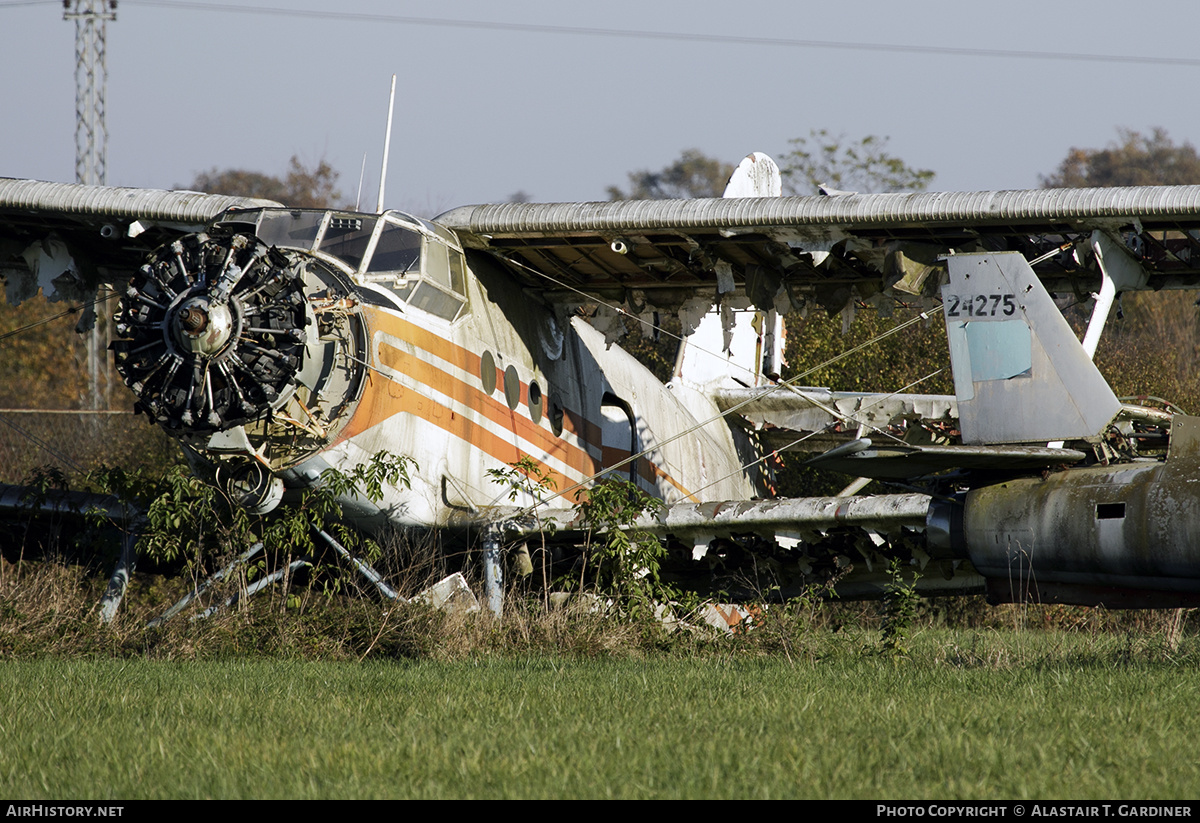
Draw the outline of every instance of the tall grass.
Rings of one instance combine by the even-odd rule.
[[[887,619],[878,603],[834,603],[813,599],[756,608],[750,629],[728,636],[710,629],[695,615],[681,612],[683,627],[669,626],[648,614],[618,616],[598,598],[573,598],[565,606],[548,608],[539,591],[509,592],[503,621],[484,613],[451,615],[418,605],[405,606],[384,600],[354,577],[328,578],[329,570],[294,578],[199,621],[191,616],[244,591],[248,569],[199,599],[192,608],[153,630],[146,626],[193,586],[194,577],[136,572],[115,624],[101,626],[96,607],[105,586],[107,568],[77,565],[58,559],[0,559],[0,659],[111,657],[157,660],[212,660],[253,657],[340,661],[369,659],[462,660],[480,656],[562,655],[573,658],[701,657],[719,655],[776,657],[789,662],[812,662],[842,655],[869,656],[885,652]],[[1009,660],[1023,665],[1042,652],[1046,638],[1067,637],[1111,658],[1145,662],[1190,662],[1198,615],[1191,611],[1119,612],[1058,606],[986,606],[981,600],[923,601],[912,621],[912,634],[946,631],[953,637],[971,637],[948,646],[942,657],[948,663],[999,666]],[[395,572],[389,579],[402,594],[412,595],[446,570],[435,562],[422,571]],[[983,637],[1004,637],[994,645],[979,646]]]

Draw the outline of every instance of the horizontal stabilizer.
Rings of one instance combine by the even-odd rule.
[[[643,515],[629,527],[658,535],[684,537],[699,534],[721,536],[754,533],[770,535],[780,532],[824,530],[842,527],[856,527],[886,532],[907,528],[924,529],[931,498],[924,493],[899,494],[850,497],[821,497],[701,503],[679,503],[652,514]],[[559,532],[582,531],[588,527],[575,509],[552,509],[542,513],[541,525],[552,522]]]
[[[807,460],[807,464],[815,467],[873,479],[896,480],[913,478],[953,469],[998,472],[1027,472],[1079,462],[1087,456],[1079,450],[1042,447],[1002,446],[914,445],[896,442],[873,443],[871,439],[863,438]]]
[[[720,411],[737,414],[759,428],[771,427],[801,434],[817,432],[840,422],[845,427],[863,426],[872,429],[884,428],[902,419],[949,420],[957,416],[955,397],[948,395],[889,393],[837,392],[825,388],[780,386],[765,388],[721,387],[710,394]]]

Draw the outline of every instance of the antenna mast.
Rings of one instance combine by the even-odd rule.
[[[392,74],[391,87],[383,156],[376,212],[381,214],[384,209],[384,193],[391,136],[396,80],[396,75]]]

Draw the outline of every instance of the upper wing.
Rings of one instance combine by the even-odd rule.
[[[50,299],[83,299],[101,283],[124,279],[144,262],[146,253],[179,234],[201,230],[228,209],[279,206],[272,201],[191,192],[88,186],[0,178],[0,275],[5,279],[8,302],[17,303],[42,289]]]
[[[1097,232],[1118,240],[1147,273],[1141,288],[1193,288],[1200,284],[1200,186],[941,193],[877,194],[803,197],[466,206],[446,212],[436,220],[459,233],[464,245],[496,254],[526,285],[547,291],[549,299],[567,302],[586,296],[672,308],[700,289],[713,296],[741,289],[759,309],[786,308],[812,301],[831,310],[887,290],[934,297],[943,269],[939,256],[962,251],[1018,251],[1035,263],[1035,272],[1050,291],[1086,293],[1099,289],[1100,275],[1092,247]]]

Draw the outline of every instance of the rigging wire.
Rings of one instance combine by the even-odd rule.
[[[723,355],[701,347],[687,339],[687,335],[675,334],[634,313],[630,312],[621,305],[605,301],[572,285],[508,255],[495,255],[516,267],[522,268],[535,275],[544,279],[559,288],[580,295],[587,303],[603,306],[621,317],[630,318],[644,327],[694,348],[701,353],[713,357],[719,358]],[[734,363],[733,367],[741,370],[751,377],[756,377],[755,372],[749,367]],[[850,351],[855,352],[871,345],[870,340]],[[920,318],[928,319],[927,313],[921,313]],[[897,299],[897,305],[908,307]],[[776,384],[782,386],[790,381],[784,381]],[[810,375],[814,370],[805,373]]]
[[[117,296],[116,292],[111,292],[107,295],[96,299],[90,302],[71,307],[58,313],[18,328],[0,334],[0,341],[46,324],[66,316],[74,315],[87,308],[96,306],[106,302]]]
[[[0,341],[4,340],[30,330],[50,323],[61,318],[77,314],[86,308],[95,307],[108,301],[117,296],[115,292],[110,292],[106,295],[79,305],[71,307],[58,313],[26,325],[0,334]],[[7,418],[7,413],[25,410],[4,410],[0,415],[0,422],[10,427],[59,460],[73,468],[82,475],[87,471],[77,463],[56,450],[43,440]]]
[[[87,471],[77,463],[66,456],[57,451],[50,445],[32,433],[7,418],[7,415],[0,414],[0,422],[10,427],[64,463],[70,466],[81,475],[86,475]]]
[[[527,516],[540,507],[554,500],[560,499],[573,492],[577,492],[604,475],[612,473],[648,455],[656,449],[689,435],[720,420],[754,402],[774,390],[777,386],[771,386],[748,398],[713,416],[659,442],[653,447],[646,449],[619,462],[517,512],[514,518]],[[922,313],[885,331],[860,345],[841,353],[777,385],[795,387],[797,382],[907,328],[915,323],[928,318],[927,312]],[[915,385],[944,371],[941,369],[909,385]],[[789,445],[794,445],[818,433],[814,432]],[[893,395],[886,395],[875,402],[880,402]],[[751,463],[750,468],[766,457]],[[900,388],[895,394],[905,390]]]
[[[745,400],[725,412],[723,416],[746,406],[775,388],[781,388],[798,395],[802,394],[794,382],[815,373],[826,366],[867,348],[882,339],[922,319],[929,320],[928,312],[921,312],[908,321],[845,352],[824,364],[816,366],[803,373],[785,381],[779,381],[764,388],[763,392]],[[618,305],[601,300],[569,284],[509,256],[505,255],[502,259],[545,279],[558,287],[584,296],[588,302],[604,306],[621,317],[629,317],[648,328],[655,328],[654,324]],[[804,394],[807,401],[834,417],[861,425],[866,425],[851,415],[825,405]],[[723,356],[689,342],[683,335],[677,335],[660,328],[660,333],[693,347],[702,354],[717,358]],[[734,367],[753,377],[757,376],[751,368],[733,362]],[[873,426],[867,426],[888,436],[895,437]],[[707,425],[711,420],[699,425]]]

